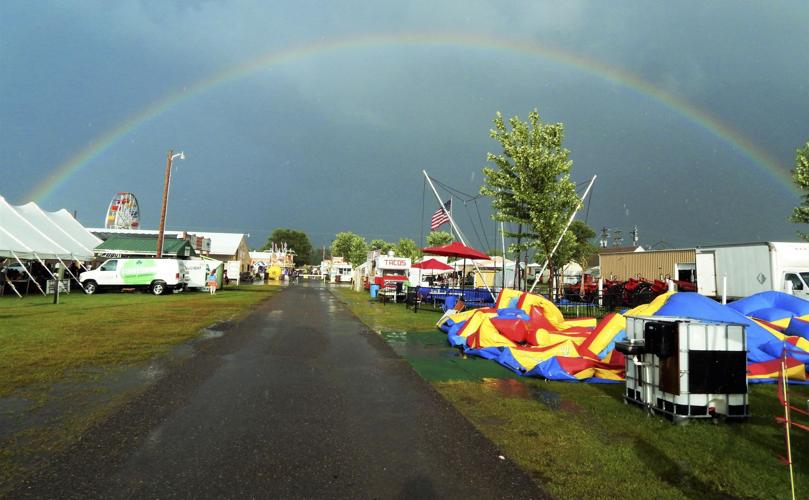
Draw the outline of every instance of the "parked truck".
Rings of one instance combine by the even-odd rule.
[[[696,265],[697,291],[705,296],[718,297],[723,294],[723,278],[727,279],[726,295],[730,299],[745,297],[763,291],[786,291],[790,283],[793,294],[809,300],[809,242],[760,242],[758,243],[734,244],[700,247],[696,247]]]

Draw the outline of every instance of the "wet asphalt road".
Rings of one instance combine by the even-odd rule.
[[[261,305],[252,315],[230,329],[223,337],[200,344],[199,353],[173,369],[160,381],[92,431],[80,443],[11,495],[42,498],[75,497],[154,498],[177,497],[284,498],[295,497],[366,498],[532,498],[545,496],[532,481],[487,440],[409,367],[382,339],[359,322],[321,285],[292,287]]]

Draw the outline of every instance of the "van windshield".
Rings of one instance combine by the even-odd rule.
[[[801,278],[805,284],[809,284],[809,272],[803,272],[799,273]]]

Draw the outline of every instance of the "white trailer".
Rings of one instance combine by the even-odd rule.
[[[722,295],[724,277],[727,281],[727,298],[738,298],[764,291],[787,291],[790,282],[794,294],[809,300],[809,242],[760,242],[758,243],[734,244],[700,247],[696,247],[696,271],[698,292],[706,296],[717,297]]]

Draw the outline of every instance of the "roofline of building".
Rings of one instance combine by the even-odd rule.
[[[645,250],[641,252],[634,251],[614,252],[602,254],[598,253],[599,257],[602,255],[612,256],[613,255],[639,255],[651,253],[667,252],[680,251],[695,251],[697,247],[687,247],[685,248],[663,249],[649,250]]]
[[[809,244],[809,242],[805,241],[754,241],[756,242],[733,243],[727,243],[712,245],[699,245],[694,248],[698,249],[719,248],[729,247],[744,246],[766,245],[768,246],[772,244]]]

